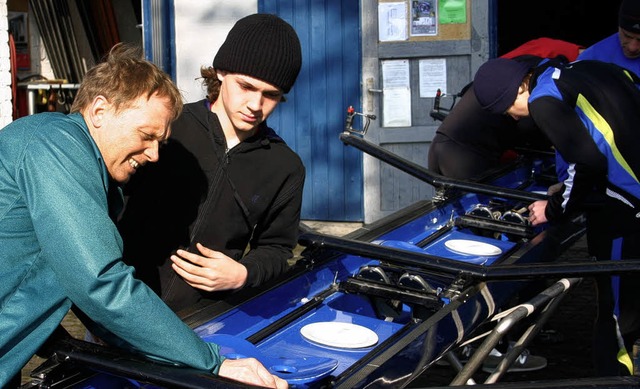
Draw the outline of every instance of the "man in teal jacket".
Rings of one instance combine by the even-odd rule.
[[[91,319],[88,328],[108,343],[121,346],[158,358],[186,365],[245,382],[269,387],[286,387],[286,382],[272,375],[254,359],[226,360],[220,356],[218,345],[205,343],[187,326],[144,284],[133,277],[133,270],[122,262],[122,241],[113,222],[122,204],[122,196],[118,185],[126,182],[139,167],[158,160],[158,147],[170,136],[170,125],[183,108],[180,93],[167,75],[152,64],[141,59],[137,48],[117,45],[106,60],[86,73],[70,114],[44,113],[20,119],[0,130],[0,280],[0,387],[6,387],[20,370],[58,326],[73,304]]]

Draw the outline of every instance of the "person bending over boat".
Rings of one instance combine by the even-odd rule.
[[[512,160],[515,156],[514,148],[518,147],[542,150],[550,150],[549,142],[530,120],[517,121],[505,115],[498,115],[482,110],[473,91],[473,82],[463,88],[461,97],[438,128],[429,150],[428,161],[429,170],[448,177],[460,179],[477,179],[490,170],[498,167]],[[580,45],[556,39],[542,37],[527,42],[502,56],[536,64],[544,58],[554,58],[561,61],[574,61],[582,49]]]
[[[472,82],[463,90],[461,98],[449,113],[437,130],[429,151],[428,163],[431,171],[448,177],[460,179],[477,179],[487,172],[513,159],[515,147],[519,146],[540,150],[551,150],[549,142],[530,119],[517,121],[506,115],[496,114],[483,110],[476,98]],[[560,40],[543,37],[526,42],[501,57],[530,62],[532,67],[545,58],[552,58],[558,61],[568,62],[576,59],[583,46]],[[547,363],[544,357],[529,354],[527,349],[524,358],[518,358],[515,365],[509,371],[524,370],[530,371],[545,368]],[[493,371],[511,343],[508,337],[500,342],[483,366],[484,371]]]
[[[141,169],[125,189],[128,200],[119,225],[124,241],[125,261],[135,266],[137,276],[153,288],[172,309],[179,311],[203,299],[217,299],[239,288],[257,286],[282,274],[288,267],[288,262],[297,243],[305,170],[301,160],[265,121],[293,86],[301,67],[301,46],[294,28],[276,15],[254,14],[238,20],[215,56],[212,67],[203,67],[200,72],[208,92],[205,99],[185,105],[184,111],[172,126],[173,132],[160,152],[161,162]]]
[[[634,73],[614,64],[587,60],[564,64],[545,62],[532,69],[527,64],[507,59],[498,58],[487,61],[478,70],[474,78],[475,94],[483,109],[498,114],[504,113],[517,120],[530,116],[538,127],[545,133],[563,159],[568,163],[567,176],[561,188],[547,200],[537,201],[529,206],[529,219],[533,226],[547,222],[554,223],[578,212],[585,212],[587,219],[587,239],[589,252],[599,260],[617,260],[640,257],[640,143],[637,125],[640,121],[640,79]],[[624,276],[598,277],[598,312],[594,340],[594,356],[596,371],[601,375],[631,374],[632,368],[629,353],[633,343],[640,335],[640,278],[635,272]]]
[[[145,284],[134,278],[133,268],[122,263],[122,241],[113,221],[122,202],[122,196],[118,186],[126,182],[142,165],[157,161],[159,144],[169,136],[171,123],[183,108],[180,93],[169,77],[153,64],[140,58],[140,48],[119,44],[112,49],[107,59],[87,72],[75,98],[70,114],[44,113],[21,118],[0,130],[0,181],[3,189],[0,195],[0,272],[3,276],[0,294],[0,385],[6,387],[20,382],[19,371],[59,325],[73,304],[93,321],[83,323],[108,343],[125,347],[155,357],[205,370],[238,380],[259,385],[286,387],[286,382],[272,375],[254,359],[226,360],[220,356],[218,345],[205,343],[168,308]]]

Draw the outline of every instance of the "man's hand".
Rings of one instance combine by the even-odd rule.
[[[247,277],[247,271],[246,267],[231,258],[220,252],[209,249],[198,243],[197,246],[202,255],[191,253],[184,250],[177,250],[177,254],[170,256],[173,262],[172,267],[188,284],[195,288],[209,292],[241,288],[245,284]]]
[[[529,208],[529,220],[532,226],[535,226],[547,222],[547,217],[546,219],[545,211],[548,201],[546,200],[539,200],[529,205],[528,210]]]
[[[281,378],[271,374],[259,361],[253,358],[244,358],[242,359],[228,359],[224,360],[219,370],[218,375],[224,377],[243,382],[249,384],[262,386],[271,388],[282,389],[288,388],[288,383]]]

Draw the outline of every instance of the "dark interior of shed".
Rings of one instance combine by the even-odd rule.
[[[501,55],[532,39],[543,37],[559,39],[575,43],[587,47],[600,40],[616,32],[618,23],[618,11],[620,0],[595,2],[588,0],[545,0],[529,1],[497,0],[497,55]]]

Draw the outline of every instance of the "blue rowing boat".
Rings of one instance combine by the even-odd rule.
[[[479,182],[458,181],[435,175],[365,140],[362,133],[344,130],[341,140],[436,186],[439,192],[434,199],[421,201],[343,237],[329,236],[304,228],[298,240],[305,249],[291,270],[277,280],[259,288],[222,295],[219,300],[203,302],[181,313],[182,318],[204,340],[220,344],[226,358],[255,357],[274,373],[287,380],[292,388],[330,388],[405,387],[417,378],[427,376],[431,367],[451,351],[486,331],[496,317],[512,307],[514,298],[523,291],[536,295],[546,290],[549,285],[540,278],[562,279],[568,275],[577,277],[604,271],[588,262],[556,263],[555,259],[584,233],[582,215],[555,227],[530,227],[526,217],[526,204],[546,197],[546,189],[555,182],[553,155],[534,152],[503,168],[490,172]],[[67,338],[56,341],[50,348],[51,356],[34,374],[33,387],[110,388],[145,386],[149,387],[231,388],[247,386],[191,369],[167,364],[114,348]],[[615,264],[607,272],[623,272],[625,264]]]

